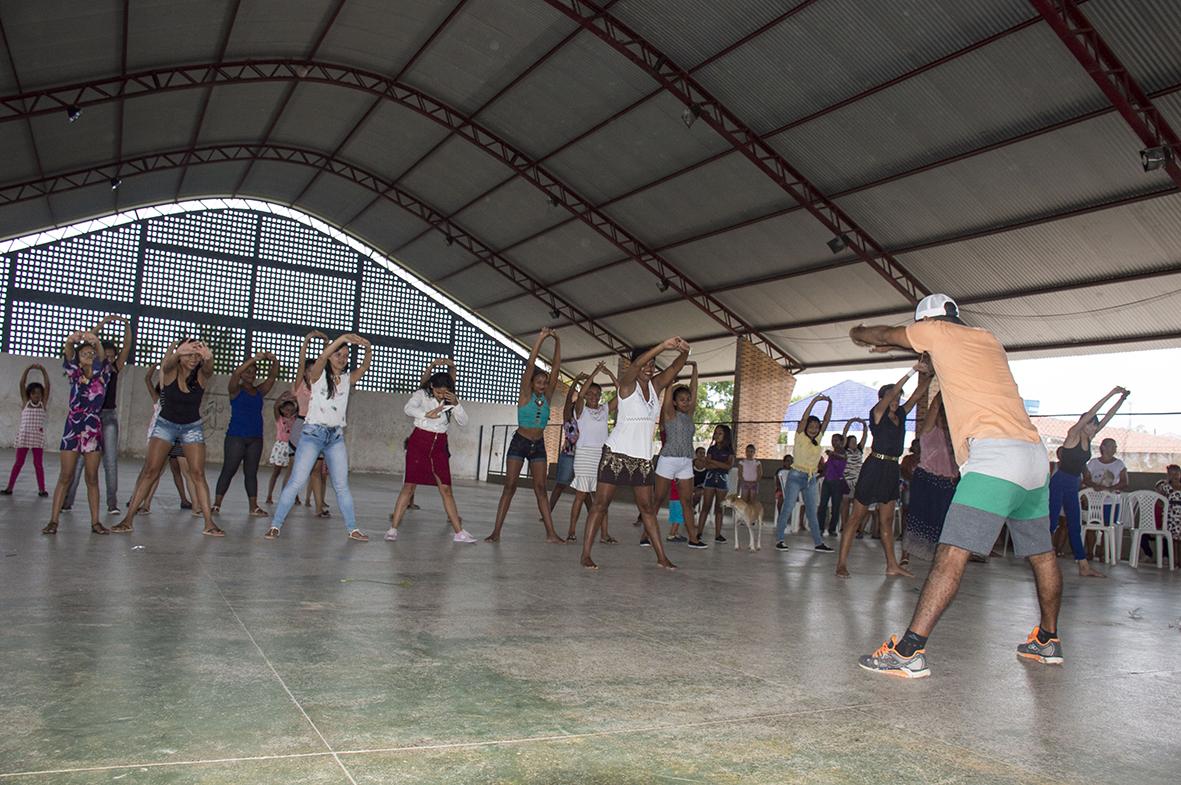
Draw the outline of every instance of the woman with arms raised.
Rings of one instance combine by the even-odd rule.
[[[307,375],[311,393],[308,409],[294,457],[290,478],[283,488],[272,525],[265,534],[266,540],[278,539],[282,527],[299,493],[303,490],[318,459],[324,457],[350,540],[368,542],[368,536],[356,527],[355,511],[348,481],[348,457],[344,439],[348,401],[351,389],[367,372],[373,356],[371,342],[354,334],[345,334],[328,344],[312,365]],[[366,355],[356,371],[349,371],[350,348],[352,344],[364,347]]]
[[[631,363],[619,378],[617,415],[616,424],[604,445],[599,467],[597,488],[583,543],[581,562],[586,569],[598,569],[590,556],[595,536],[605,520],[617,486],[624,485],[632,488],[645,531],[661,567],[676,569],[666,555],[655,515],[653,449],[653,436],[662,405],[661,394],[676,378],[688,359],[689,343],[678,337],[673,337],[646,351],[634,350]],[[678,355],[671,365],[659,374],[655,373],[655,359],[665,351],[677,351]]]
[[[213,354],[205,344],[194,338],[172,343],[161,362],[161,407],[151,434],[144,466],[138,478],[134,495],[122,522],[111,529],[115,533],[127,533],[133,531],[133,520],[159,478],[174,443],[179,443],[187,461],[195,509],[204,519],[203,535],[221,537],[225,534],[213,521],[208,484],[205,477],[205,449],[203,425],[200,410],[205,390],[214,370]]]

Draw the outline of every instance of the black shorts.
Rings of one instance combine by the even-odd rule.
[[[604,445],[598,471],[598,482],[619,486],[629,486],[633,487],[648,486],[653,486],[655,474],[653,461],[649,459],[643,459],[619,453],[614,453]]]
[[[507,458],[519,460],[526,463],[530,463],[538,461],[547,462],[546,448],[544,438],[536,440],[529,440],[518,432],[514,433],[508,447]]]
[[[900,493],[900,467],[897,461],[883,460],[872,456],[864,462],[854,493],[854,497],[856,501],[866,506],[877,503],[886,503],[898,501]]]

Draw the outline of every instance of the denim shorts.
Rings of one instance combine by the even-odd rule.
[[[157,417],[155,425],[151,434],[151,438],[162,440],[170,444],[184,445],[189,444],[204,444],[203,424],[201,420],[186,424],[176,424],[161,417]]]
[[[544,438],[534,441],[522,436],[519,432],[515,432],[509,444],[507,452],[507,458],[521,461],[525,463],[530,463],[539,461],[546,462],[547,458]]]

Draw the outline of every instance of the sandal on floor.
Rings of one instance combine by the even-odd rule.
[[[269,517],[269,511],[265,510],[259,506],[256,506],[249,514],[253,517]]]
[[[51,521],[40,531],[44,535],[56,535],[58,527],[58,523]]]
[[[219,514],[220,512],[220,505],[215,505],[211,507],[211,514]]]
[[[204,536],[217,537],[225,537],[225,532],[216,526],[211,529],[204,529],[202,533]]]
[[[264,535],[264,539],[272,540],[277,539],[280,535],[280,529],[277,527],[270,527]]]
[[[111,531],[100,522],[94,522],[91,526],[92,533],[100,535],[109,535]]]
[[[348,539],[360,542],[369,542],[369,537],[364,532],[358,529],[354,529],[348,534]]]
[[[566,537],[566,542],[576,542],[577,540],[577,535],[570,535]]]
[[[130,533],[133,529],[132,524],[128,523],[119,523],[109,529],[110,533]]]
[[[316,514],[316,517],[321,518],[330,518],[331,515],[328,509],[324,509]]]

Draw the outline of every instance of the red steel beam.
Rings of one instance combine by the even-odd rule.
[[[385,199],[431,225],[446,237],[448,244],[457,244],[527,291],[561,317],[565,318],[604,345],[614,354],[630,357],[631,345],[600,324],[467,231],[415,196],[374,174],[358,167],[333,159],[318,151],[283,145],[240,144],[236,145],[217,145],[155,153],[20,183],[0,186],[0,207],[7,205],[80,189],[107,182],[118,170],[126,177],[204,164],[239,161],[272,161],[304,166],[328,172],[381,195]]]
[[[818,0],[803,0],[689,69],[693,73],[713,63],[814,4]],[[662,88],[657,88],[639,98],[561,144],[540,157],[537,162],[543,163],[607,126],[662,93]],[[511,182],[516,177],[509,177],[498,182],[451,212],[448,217],[453,217]],[[473,113],[473,117],[477,115],[504,92],[504,89]],[[412,238],[395,249],[396,253],[421,238],[421,234]],[[583,26],[578,26],[573,33],[560,43],[559,47],[583,30]],[[432,149],[404,173],[403,177],[432,153]],[[608,0],[601,6],[605,12],[619,0]],[[557,47],[532,66],[530,70],[552,54]],[[577,219],[571,218],[558,224],[560,226]],[[508,86],[518,82],[520,77]]]
[[[589,0],[545,0],[549,4],[576,21],[644,70],[735,148],[837,237],[845,238],[847,246],[909,300],[915,302],[930,292],[846,213],[822,193],[760,136],[744,124],[688,72],[634,31]]]
[[[348,0],[337,0],[336,5],[321,24],[319,31],[309,47],[305,59],[309,60],[314,59],[320,47],[332,28]],[[299,83],[293,82],[287,88],[262,136],[262,145],[269,144],[273,133],[290,102]],[[232,196],[236,197],[252,171],[254,162],[250,161],[243,170],[231,192]]]
[[[1181,155],[1181,139],[1161,113],[1155,107],[1144,91],[1082,12],[1078,9],[1076,0],[1029,0],[1032,5],[1088,73],[1100,89],[1147,148],[1167,146],[1177,155]],[[1181,187],[1181,167],[1175,158],[1167,162],[1164,168],[1177,186]]]

